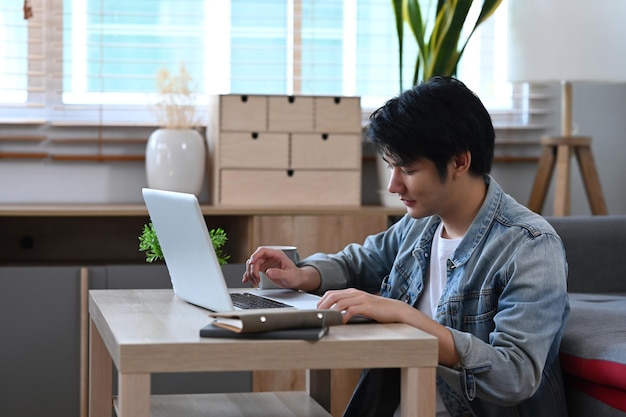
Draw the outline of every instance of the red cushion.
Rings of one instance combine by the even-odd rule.
[[[619,363],[605,360],[593,359],[588,359],[575,356],[561,352],[560,357],[561,366],[564,372],[578,377],[584,380],[610,387],[616,388],[626,392],[626,364]]]
[[[626,412],[626,391],[587,381],[577,377],[565,377],[565,384],[611,407],[623,412]]]

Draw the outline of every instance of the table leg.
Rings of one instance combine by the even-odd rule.
[[[401,417],[434,417],[435,413],[436,385],[435,386],[436,372],[436,367],[425,367],[421,368],[403,368],[401,371]]]
[[[309,370],[308,374],[307,389],[311,396],[334,417],[341,417],[348,404],[360,377],[363,369],[335,369],[331,370]]]
[[[117,413],[118,417],[150,417],[150,374],[128,374],[119,372],[118,375],[118,386]]]
[[[112,360],[94,322],[90,320],[89,362],[89,399],[88,404],[90,417],[112,417]]]
[[[571,147],[567,144],[557,146],[556,169],[556,173],[554,197],[554,215],[559,216],[566,216],[570,215],[571,209],[571,200],[570,196],[571,190]]]
[[[150,400],[151,390],[150,381],[150,373],[140,374],[118,373],[118,417],[150,417]]]
[[[554,170],[556,159],[555,149],[551,146],[544,145],[542,154],[540,158],[534,182],[528,204],[529,209],[538,213],[542,212],[550,183],[550,180]]]
[[[609,214],[606,205],[599,177],[590,146],[576,146],[575,151],[582,176],[583,182],[591,209],[593,215],[604,215]]]

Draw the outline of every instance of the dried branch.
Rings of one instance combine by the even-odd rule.
[[[198,118],[195,104],[196,92],[197,88],[194,84],[191,76],[182,62],[178,74],[171,74],[168,69],[161,69],[157,74],[157,86],[159,93],[159,100],[155,106],[157,117],[160,125],[165,128],[176,129],[185,129],[197,127],[200,123]]]

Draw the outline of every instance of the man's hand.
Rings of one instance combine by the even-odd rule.
[[[401,322],[403,315],[412,313],[414,309],[401,301],[370,294],[364,291],[351,288],[342,290],[331,290],[326,292],[318,304],[318,308],[323,309],[333,309],[342,311],[344,323],[354,316],[361,316],[369,318],[381,323],[396,322]]]
[[[282,250],[263,247],[259,247],[250,257],[246,262],[246,269],[243,275],[242,283],[250,283],[254,286],[258,286],[260,282],[260,272],[262,272],[275,284],[283,288],[289,288],[300,289],[306,291],[315,291],[320,285],[320,276],[316,269],[309,267],[298,268],[294,263]]]
[[[319,309],[335,309],[343,312],[343,320],[345,324],[352,317],[356,315],[367,317],[381,323],[399,322],[408,324],[424,331],[438,338],[439,358],[439,363],[451,367],[459,363],[459,357],[450,330],[425,315],[420,311],[403,301],[387,298],[352,288],[351,289],[327,291],[318,304]]]

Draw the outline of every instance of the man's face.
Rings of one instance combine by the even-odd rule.
[[[407,213],[414,218],[420,218],[435,214],[441,215],[442,212],[446,211],[450,201],[449,178],[442,180],[433,162],[425,158],[421,158],[409,165],[401,166],[395,164],[393,160],[385,156],[384,158],[387,162],[391,171],[391,177],[388,186],[388,192],[397,194],[407,208]]]

